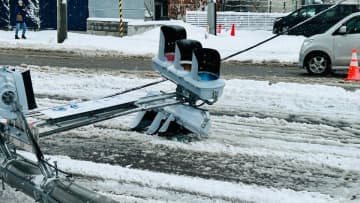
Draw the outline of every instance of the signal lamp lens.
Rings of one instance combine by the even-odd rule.
[[[175,59],[175,54],[173,53],[167,53],[166,52],[165,57],[167,61],[172,61],[172,63]]]
[[[210,81],[217,80],[219,77],[217,75],[207,72],[199,72],[199,76],[202,81]]]

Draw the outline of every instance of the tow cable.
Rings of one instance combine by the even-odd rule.
[[[305,20],[293,26],[287,30],[281,32],[275,35],[260,42],[243,50],[239,51],[224,58],[221,60],[223,61],[227,60],[238,55],[251,50],[257,47],[282,35],[297,28],[302,25],[316,18],[327,11],[334,8],[340,4],[348,0],[342,0],[332,6],[320,12],[312,17]]]

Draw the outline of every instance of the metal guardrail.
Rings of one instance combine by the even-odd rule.
[[[217,25],[221,24],[223,29],[230,29],[233,23],[237,29],[258,30],[272,30],[273,24],[275,18],[280,17],[286,15],[286,13],[266,13],[244,12],[217,12]],[[186,21],[187,23],[201,27],[207,27],[207,11],[186,11]]]

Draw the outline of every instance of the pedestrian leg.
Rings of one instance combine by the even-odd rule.
[[[18,34],[20,27],[20,23],[16,23],[16,30],[15,35],[15,39],[19,39]]]
[[[22,33],[22,38],[25,39],[26,39],[26,38],[25,34],[27,30],[26,24],[24,21],[22,24],[22,30],[23,28]]]

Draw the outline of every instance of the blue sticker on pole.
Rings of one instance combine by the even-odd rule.
[[[66,111],[67,109],[66,108],[62,106],[63,107],[55,107],[51,109],[54,111]]]
[[[79,109],[79,106],[76,104],[72,104],[71,103],[70,108],[75,109]]]

